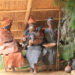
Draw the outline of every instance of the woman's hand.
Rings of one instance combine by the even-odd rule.
[[[26,41],[26,38],[24,37],[23,36],[22,41]]]
[[[32,40],[29,40],[29,46],[32,46],[33,42]]]
[[[26,42],[25,41],[27,40],[28,36],[26,35],[24,35],[22,39],[22,41]]]
[[[44,47],[49,48],[56,46],[56,43],[50,43],[46,44],[43,44]]]

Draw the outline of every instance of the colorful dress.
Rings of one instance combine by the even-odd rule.
[[[5,67],[8,67],[6,68],[10,67],[11,68],[16,67],[20,67],[20,66],[25,64],[24,61],[24,59],[21,53],[19,48],[18,47],[18,46],[11,33],[11,32],[6,29],[1,28],[0,31],[0,54],[3,54],[4,56]]]
[[[38,63],[41,54],[41,51],[42,51],[41,42],[39,44],[36,44],[37,45],[33,44],[32,46],[29,47],[27,47],[26,56],[31,68],[33,68],[34,69],[34,65]],[[37,33],[34,34],[34,39],[31,40],[35,41],[36,39],[37,41],[41,41],[39,37],[43,38],[43,35],[41,33],[39,33],[39,37],[36,37],[36,35],[35,34],[37,34]],[[32,36],[33,34],[31,34]],[[29,33],[30,34],[30,33]],[[36,38],[35,37],[36,37]]]

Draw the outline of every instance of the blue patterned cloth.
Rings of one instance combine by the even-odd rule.
[[[39,60],[39,58],[41,54],[41,50],[42,50],[41,46],[31,46],[31,48],[30,46],[26,52],[26,56],[31,68],[35,69],[34,68],[34,64],[37,64]]]

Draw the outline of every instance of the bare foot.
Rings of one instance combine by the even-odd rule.
[[[15,68],[11,68],[11,71],[14,72],[15,72]]]
[[[33,73],[33,69],[31,67],[30,72]]]
[[[33,73],[36,74],[37,72],[35,69]]]

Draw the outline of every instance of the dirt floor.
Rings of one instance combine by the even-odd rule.
[[[10,72],[6,73],[4,72],[0,72],[0,75],[72,75],[70,73],[66,73],[63,71],[58,71],[54,72],[40,72],[36,74],[31,73],[27,72]]]
[[[67,73],[64,71],[47,71],[49,72],[45,71],[44,67],[40,68],[38,68],[38,73],[36,74],[30,73],[30,68],[18,69],[16,69],[16,72],[6,72],[3,70],[0,71],[0,75],[71,75],[71,73]]]
[[[0,75],[71,75],[71,73],[67,73],[64,71],[51,71],[47,72],[46,69],[47,68],[43,65],[41,66],[39,66],[38,69],[38,73],[36,74],[30,73],[30,68],[24,68],[16,69],[16,72],[5,72],[4,70],[0,70]]]

